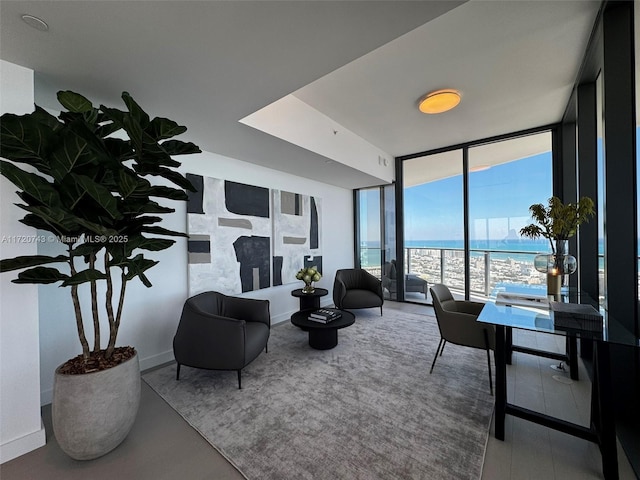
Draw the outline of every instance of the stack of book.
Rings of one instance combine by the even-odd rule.
[[[319,309],[310,313],[308,318],[310,321],[314,321],[320,323],[328,323],[339,318],[341,318],[342,314],[339,310],[331,309]]]
[[[593,306],[586,304],[576,304],[551,301],[550,306],[553,313],[554,323],[554,327],[563,329],[566,328],[580,330],[587,330],[597,332],[601,332],[603,327],[603,317]]]

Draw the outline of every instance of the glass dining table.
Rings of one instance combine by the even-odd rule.
[[[605,314],[601,326],[590,324],[588,328],[562,327],[563,322],[556,322],[553,311],[548,308],[501,305],[489,302],[484,307],[476,321],[483,323],[494,325],[496,334],[495,361],[496,365],[495,430],[495,437],[500,440],[505,440],[505,418],[507,414],[527,420],[598,444],[601,452],[604,479],[618,479],[617,451],[613,394],[610,359],[610,345],[615,344],[640,347],[640,338],[629,331],[619,322]],[[591,418],[589,427],[576,424],[507,402],[507,381],[508,341],[511,337],[513,328],[558,335],[579,337],[582,341],[593,341],[593,373],[591,395]]]

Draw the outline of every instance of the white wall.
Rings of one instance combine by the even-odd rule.
[[[176,245],[163,252],[144,254],[161,262],[146,273],[154,287],[148,289],[136,280],[129,283],[123,318],[118,339],[118,345],[132,345],[138,350],[142,370],[173,360],[172,343],[184,301],[188,295],[188,281],[186,239],[179,239]],[[210,153],[175,158],[183,163],[181,171],[255,185],[317,196],[322,199],[323,217],[323,279],[316,285],[331,290],[336,269],[353,266],[353,220],[351,191]],[[50,403],[54,369],[68,359],[80,353],[69,290],[45,285],[40,288],[41,400],[43,404]],[[291,290],[300,287],[299,282],[248,293],[243,296],[270,300],[272,323],[288,320],[292,312],[298,310],[299,300],[290,295]],[[186,232],[186,204],[182,202],[171,202],[177,212],[164,219],[163,227]],[[39,246],[41,254],[51,254],[61,246],[47,243]],[[87,323],[90,318],[89,306],[86,301],[83,307]],[[332,303],[331,294],[322,299],[323,306]],[[91,325],[86,325],[88,335],[92,335]],[[101,333],[105,339],[107,332]]]
[[[40,384],[38,326],[38,293],[36,285],[19,285],[11,283],[16,273],[0,273],[0,464],[45,444],[45,434],[40,415]],[[15,256],[37,254],[36,244],[27,241],[34,238],[35,231],[17,222],[26,213],[13,205],[20,200],[14,193],[16,188],[2,176],[0,180],[0,258],[11,258]],[[33,111],[34,88],[33,71],[4,61],[0,60],[0,113],[24,114]]]

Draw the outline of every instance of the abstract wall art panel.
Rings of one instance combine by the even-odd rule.
[[[277,285],[300,282],[294,278],[298,270],[306,266],[317,266],[319,271],[322,272],[321,232],[321,203],[318,198],[306,195],[278,190],[272,190],[273,226],[273,284]]]
[[[321,228],[321,201],[317,197],[190,174],[186,176],[197,187],[197,192],[189,193],[187,212],[189,283],[189,294],[194,295],[204,291],[213,290],[232,295],[290,283],[300,283],[294,278],[297,271],[304,267],[317,266],[322,273]]]
[[[214,290],[231,295],[269,287],[271,283],[271,248],[272,220],[270,216],[269,189],[190,174],[186,175],[197,188],[198,192],[190,193],[187,205],[187,216],[189,272],[189,294],[193,295],[205,291]]]

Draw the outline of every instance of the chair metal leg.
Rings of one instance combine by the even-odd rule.
[[[483,330],[486,349],[488,368],[489,375],[490,391],[490,392],[493,397],[493,387],[492,376],[491,363],[490,354],[489,341],[487,329]]]
[[[443,339],[442,348],[441,346],[440,352],[440,356],[442,356],[444,348],[446,344],[446,340]]]
[[[237,370],[238,386],[239,389],[241,389],[241,370]]]
[[[177,363],[176,380],[179,380],[180,372],[180,370],[181,364]]]
[[[441,337],[440,341],[437,348],[433,361],[431,366],[430,373],[431,374],[435,365],[439,352],[441,352],[441,347],[444,348],[443,342],[445,342],[445,340]]]
[[[380,307],[380,313],[382,317],[383,315],[383,310],[381,305]]]
[[[265,353],[268,353],[268,344],[269,343],[265,344]]]

